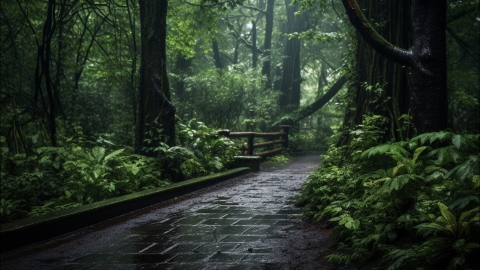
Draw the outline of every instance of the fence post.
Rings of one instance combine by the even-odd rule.
[[[248,154],[249,156],[253,156],[254,148],[254,132],[253,132],[249,135],[248,140]]]
[[[281,131],[285,133],[285,140],[284,147],[287,148],[288,148],[288,140],[289,128],[292,126],[288,125],[280,125],[281,129]]]

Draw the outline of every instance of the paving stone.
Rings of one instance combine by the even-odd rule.
[[[100,224],[76,233],[55,244],[45,245],[46,248],[32,247],[35,251],[26,252],[21,256],[7,256],[8,269],[181,269],[186,270],[237,269],[241,270],[254,269],[262,270],[271,269],[279,270],[290,269],[288,263],[291,257],[288,253],[282,253],[280,248],[289,235],[289,231],[301,218],[301,209],[294,206],[294,201],[309,172],[315,169],[318,164],[318,159],[310,158],[297,161],[302,163],[294,163],[267,168],[263,171],[243,176],[205,191],[199,191],[190,196],[180,197],[174,200],[144,209],[140,214],[131,213],[111,221],[108,226]],[[4,264],[5,256],[1,256]],[[60,252],[64,257],[59,257]]]
[[[237,220],[225,219],[207,219],[202,222],[202,225],[231,225],[236,222],[237,222]]]
[[[217,234],[221,235],[230,234],[243,234],[248,231],[251,227],[247,226],[220,226],[218,227],[217,228]]]

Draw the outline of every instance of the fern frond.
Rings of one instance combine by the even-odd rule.
[[[105,153],[105,148],[103,147],[95,147],[92,149],[92,153],[93,159],[94,157],[97,162],[98,162],[102,159]]]
[[[415,164],[418,158],[424,151],[428,149],[432,149],[432,148],[427,146],[424,146],[417,148],[414,153],[413,157],[412,162]]]
[[[450,145],[450,146],[438,148],[433,150],[425,155],[426,158],[436,156],[437,160],[437,163],[440,165],[447,164],[451,162],[455,162],[456,163],[461,155],[462,155],[459,151],[454,145]]]
[[[422,177],[418,175],[414,174],[405,174],[397,176],[389,181],[386,181],[384,185],[385,189],[388,193],[390,193],[395,190],[399,190],[403,188],[403,186],[404,186],[412,180],[422,180]]]
[[[452,136],[452,144],[458,149],[460,149],[463,145],[471,150],[479,150],[479,146],[472,140],[465,136],[459,134]]]
[[[390,252],[386,255],[384,256],[383,260],[387,262],[391,262],[386,269],[389,270],[404,269],[408,265],[414,265],[417,263],[413,263],[418,259],[418,255],[414,248],[410,248],[404,250],[400,249],[396,249]]]
[[[445,176],[447,178],[451,177],[454,173],[456,175],[458,179],[464,181],[467,179],[473,178],[474,175],[478,174],[480,167],[479,163],[480,161],[480,154],[476,156],[470,156],[468,160],[449,171]]]
[[[394,144],[385,144],[373,147],[368,149],[361,154],[361,158],[369,158],[375,155],[383,154],[387,154],[393,157],[394,157],[395,160],[399,160],[401,158],[405,158],[409,156],[409,152],[403,148],[403,147],[396,143],[392,143]]]
[[[451,132],[440,131],[438,132],[433,132],[421,134],[413,138],[412,137],[412,141],[420,141],[421,145],[424,145],[427,140],[428,140],[430,145],[435,141],[444,142],[451,139],[455,134]]]
[[[126,149],[124,148],[122,149],[120,149],[115,151],[111,153],[106,156],[105,156],[104,160],[105,162],[114,157],[118,155],[124,151]]]
[[[440,171],[434,171],[434,172],[429,174],[425,179],[425,182],[431,182],[432,180],[443,179],[444,179],[444,174],[445,176],[444,172]]]

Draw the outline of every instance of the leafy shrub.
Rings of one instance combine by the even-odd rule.
[[[265,163],[285,163],[290,161],[290,158],[289,158],[284,155],[274,155],[276,156],[267,157]]]
[[[138,191],[167,185],[172,181],[178,181],[224,170],[230,166],[238,149],[228,138],[218,136],[214,130],[193,119],[186,124],[178,123],[177,139],[183,146],[168,147],[164,142],[151,150],[156,151],[157,157],[150,157],[133,154],[131,149],[127,148],[111,150],[103,146],[97,146],[102,142],[86,142],[80,130],[77,137],[66,138],[62,140],[63,146],[55,147],[39,147],[30,155],[23,154],[9,155],[7,147],[2,147],[0,194],[0,218],[2,222],[20,218],[30,215],[39,215],[131,193]],[[95,143],[98,145],[90,147],[84,147]],[[5,143],[4,138],[0,143]]]
[[[235,145],[233,141],[225,137],[217,135],[216,130],[209,128],[202,122],[197,122],[196,119],[192,119],[184,124],[180,123],[177,125],[179,126],[177,134],[178,140],[197,160],[197,162],[189,161],[189,164],[184,164],[183,169],[184,173],[189,176],[200,176],[201,174],[195,171],[198,168],[204,168],[203,175],[207,172],[212,173],[218,172],[227,169],[234,162],[234,156],[238,153],[239,149]]]
[[[424,269],[437,269],[446,265],[451,269],[466,269],[480,262],[473,254],[479,251],[480,235],[479,208],[480,180],[480,135],[461,135],[450,132],[438,132],[422,134],[409,140],[373,146],[377,140],[377,131],[369,127],[361,127],[353,136],[352,144],[345,150],[333,147],[328,150],[320,169],[310,175],[297,204],[304,205],[304,215],[326,221],[333,226],[333,230],[338,242],[326,252],[326,258],[333,262],[341,264],[365,264],[377,259],[376,264],[391,269],[411,269],[418,266]],[[453,212],[461,213],[457,218]]]

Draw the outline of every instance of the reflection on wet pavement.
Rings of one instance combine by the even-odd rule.
[[[288,256],[281,255],[283,242],[293,225],[301,219],[301,211],[293,205],[295,198],[309,173],[315,169],[319,162],[318,155],[314,157],[302,157],[287,165],[271,167],[263,171],[236,178],[228,183],[188,198],[150,207],[140,213],[134,213],[123,216],[119,222],[111,221],[112,226],[98,225],[99,229],[91,228],[82,230],[74,236],[60,237],[59,245],[52,244],[55,240],[2,255],[2,259],[5,269],[25,269],[29,268],[44,269],[242,269],[291,269],[288,264]]]

